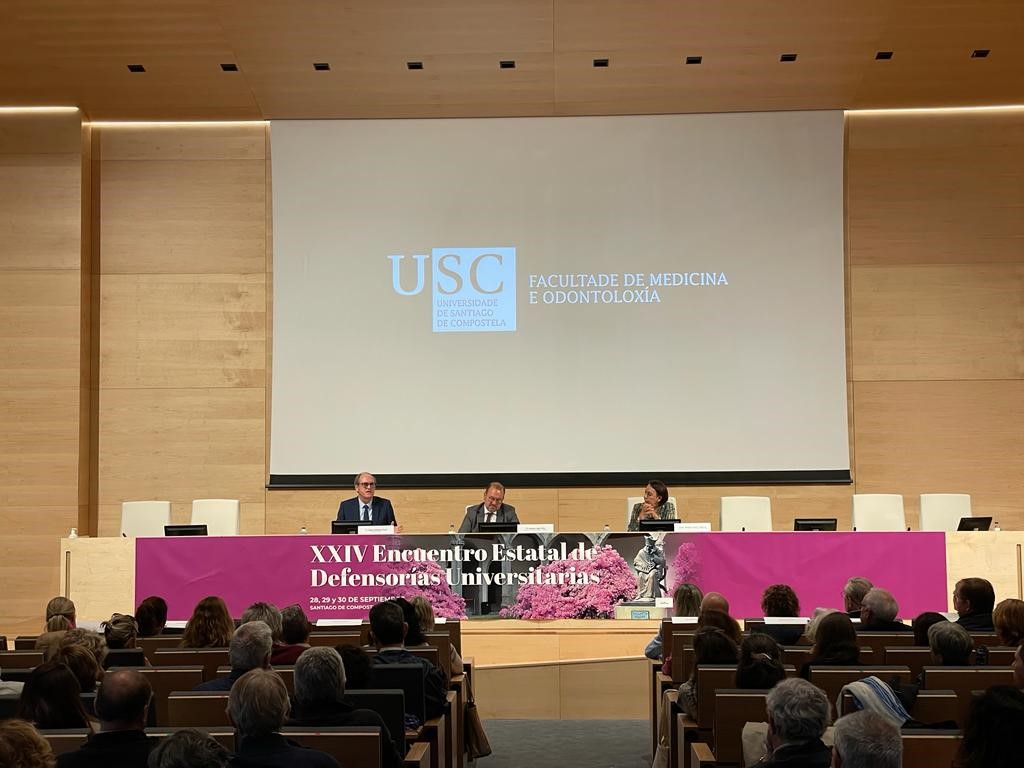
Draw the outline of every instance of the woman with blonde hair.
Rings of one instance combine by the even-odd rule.
[[[56,596],[49,601],[46,607],[45,632],[74,629],[76,625],[76,606],[69,598],[62,596]]]
[[[435,627],[435,617],[432,606],[423,596],[416,596],[410,601],[419,619],[421,631],[426,632],[434,631]],[[454,644],[450,644],[451,675],[455,675],[464,673],[464,664],[461,656],[456,649]],[[425,642],[424,645],[430,645]]]
[[[186,625],[180,644],[182,648],[193,648],[228,647],[234,631],[234,623],[223,599],[217,596],[209,596],[202,599],[196,606]]]
[[[55,768],[56,759],[49,744],[30,723],[24,720],[11,718],[0,722],[0,764],[6,768]]]

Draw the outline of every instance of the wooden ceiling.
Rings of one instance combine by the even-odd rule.
[[[77,105],[92,119],[227,119],[561,115],[1010,104],[1024,102],[1024,0],[345,0],[0,0],[0,106]],[[875,60],[878,51],[893,51],[891,60]],[[129,64],[144,64],[144,73],[130,73]],[[781,54],[798,54],[795,62],[780,62]],[[971,57],[978,48],[991,51],[987,58]],[[685,64],[686,56],[701,56],[700,64]],[[224,72],[221,64],[236,64],[239,71]],[[329,71],[315,71],[313,64],[329,63]],[[500,60],[515,61],[515,68],[500,68]],[[608,67],[594,67],[594,59],[608,59]],[[422,69],[410,69],[407,62],[422,62]]]

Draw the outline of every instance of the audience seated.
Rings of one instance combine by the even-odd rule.
[[[265,602],[257,602],[249,606],[241,616],[240,623],[246,623],[254,621],[263,621],[271,629],[272,637],[271,664],[293,664],[298,655],[293,649],[286,649],[282,639],[282,614],[273,604]],[[290,660],[277,659],[278,654],[286,654]]]
[[[782,661],[782,649],[771,635],[760,633],[753,633],[744,637],[739,649],[740,654],[736,675],[736,687],[742,689],[770,689],[787,675]]]
[[[863,577],[852,577],[847,582],[843,589],[844,605],[844,609],[850,618],[859,618],[864,596],[873,588],[873,584],[867,579]]]
[[[1019,768],[1024,750],[1024,692],[1011,686],[992,686],[972,700],[960,748],[955,765],[959,768]]]
[[[149,596],[139,603],[136,609],[135,618],[137,622],[138,637],[152,637],[161,634],[165,627],[167,619],[167,602],[160,596]]]
[[[805,680],[798,678],[789,678],[778,683],[768,694],[766,704],[768,720],[768,733],[765,756],[758,765],[779,768],[783,766],[795,768],[827,768],[831,762],[831,750],[821,739],[830,720],[830,705],[823,691]],[[846,614],[836,614],[848,620]]]
[[[76,606],[68,597],[56,596],[50,600],[46,607],[45,622],[45,631],[58,631],[72,629],[76,626]]]
[[[180,644],[182,648],[219,648],[228,646],[234,631],[234,623],[223,600],[216,596],[209,596],[202,599],[196,606],[186,625]]]
[[[431,632],[435,630],[435,617],[433,609],[429,601],[422,596],[417,596],[412,599],[411,603],[417,614],[423,632]],[[451,675],[458,675],[464,673],[464,663],[454,644],[450,642],[449,649]],[[424,646],[429,646],[428,642],[424,641]]]
[[[302,608],[296,603],[281,610],[281,622],[280,643],[276,642],[272,645],[271,665],[288,665],[295,664],[300,655],[310,647],[308,641],[312,626]]]
[[[229,716],[236,729],[236,753],[231,765],[237,768],[248,768],[262,766],[268,768],[339,768],[337,760],[322,752],[302,747],[288,740],[277,732],[285,725],[290,709],[288,692],[279,675],[267,669],[252,669],[241,676],[231,690],[228,709]],[[268,656],[269,658],[270,631],[267,627]],[[251,624],[267,626],[260,621]]]
[[[346,676],[346,688],[350,690],[363,690],[370,688],[370,679],[372,664],[372,660],[369,654],[359,646],[349,645],[340,645],[335,648],[342,660]]]
[[[67,630],[57,630],[43,633],[37,637],[33,648],[42,652],[44,661],[52,660],[60,646],[60,643]]]
[[[729,605],[728,601],[721,593],[712,591],[705,594],[700,603],[700,612],[711,610],[719,611],[728,615],[729,613]]]
[[[371,710],[356,708],[344,700],[346,683],[344,667],[340,655],[331,647],[308,648],[296,661],[294,673],[294,709],[287,725],[307,727],[358,726],[374,726],[380,729],[382,736],[382,764],[384,768],[401,768],[403,760],[397,749],[390,733],[379,714]]]
[[[262,621],[250,621],[240,625],[230,640],[229,653],[230,673],[226,676],[200,683],[194,690],[201,691],[229,691],[241,677],[250,670],[269,667],[272,642],[272,634],[268,625]]]
[[[864,632],[913,632],[912,627],[896,620],[899,610],[898,603],[889,591],[875,587],[868,591],[863,597],[860,616],[861,623],[857,631]]]
[[[34,668],[27,677],[19,704],[18,717],[30,722],[40,729],[71,728],[90,728],[91,723],[81,701],[81,689],[77,679],[67,665],[56,661],[48,661]]]
[[[803,679],[809,679],[810,667],[823,665],[832,666],[855,665],[860,663],[857,634],[853,624],[848,615],[837,611],[825,615],[818,621],[815,631],[815,638],[809,659],[801,668],[800,675]]]
[[[929,628],[934,624],[947,621],[946,617],[939,613],[935,612],[923,612],[913,619],[912,628],[914,635],[914,646],[929,646],[928,633]]]
[[[695,585],[685,582],[677,586],[673,594],[673,616],[698,616],[700,612],[700,604],[703,597],[700,589]],[[659,631],[645,648],[645,657],[655,661],[661,661],[664,657],[663,640],[662,635]]]
[[[694,667],[688,680],[680,684],[677,701],[682,710],[693,719],[697,717],[697,666],[705,664],[736,664],[739,657],[739,649],[734,639],[721,629],[715,627],[707,626],[697,630],[693,640],[694,656]]]
[[[138,634],[137,622],[133,616],[126,614],[114,613],[110,619],[101,625],[107,649],[131,649],[136,648],[136,642]],[[115,663],[112,657],[107,655],[106,668]]]
[[[231,760],[231,753],[212,738],[194,729],[182,729],[162,739],[150,754],[148,764],[149,768],[226,768]]]
[[[76,751],[63,754],[58,759],[57,768],[146,768],[148,757],[157,744],[157,739],[147,736],[144,730],[152,697],[152,689],[146,677],[136,670],[115,670],[106,675],[96,698],[96,710],[100,723],[100,731],[94,734],[85,745]]]
[[[716,609],[704,609],[698,617],[697,629],[708,627],[721,629],[738,646],[742,638],[742,632],[737,621],[726,613]]]
[[[0,765],[4,768],[54,768],[56,761],[50,745],[29,722],[19,719],[0,720]]]
[[[54,660],[67,666],[78,681],[82,693],[92,693],[96,691],[98,681],[102,679],[103,672],[92,653],[83,646],[76,644],[59,648],[55,656]],[[90,715],[95,714],[89,711]]]
[[[884,717],[874,712],[866,711],[858,711],[840,718],[835,722],[832,768],[899,768],[902,764],[902,742],[900,730]]]
[[[958,623],[970,632],[994,632],[992,617],[992,613],[995,600],[994,590],[990,582],[981,578],[968,578],[957,581],[953,594],[953,605],[959,616]]]
[[[784,584],[775,584],[766,588],[762,594],[761,607],[765,617],[799,617],[800,606],[798,597],[792,588]],[[752,631],[770,635],[781,645],[795,645],[804,633],[805,626],[797,624],[767,624],[761,625],[756,625]]]
[[[1024,642],[1024,601],[1012,598],[1001,601],[994,609],[992,618],[995,631],[1001,645],[1010,646],[1017,646]]]
[[[446,682],[442,671],[428,661],[415,656],[407,651],[404,644],[408,626],[405,621],[401,606],[392,600],[374,605],[369,612],[371,631],[371,639],[378,651],[373,660],[373,664],[417,664],[423,668],[426,718],[435,718],[443,715],[446,708]]]
[[[968,632],[961,626],[955,623],[946,621],[932,625],[928,631],[928,637],[932,658],[935,664],[943,666],[965,666],[969,664],[973,646],[973,640]]]
[[[63,633],[58,642],[58,649],[74,645],[80,645],[92,653],[98,665],[104,669],[108,649],[104,637],[96,632],[80,628],[76,628]]]

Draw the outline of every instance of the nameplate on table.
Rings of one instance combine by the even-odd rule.
[[[672,597],[656,597],[655,600],[655,608],[673,608],[674,602]]]
[[[184,629],[187,624],[187,620],[168,620],[165,624],[165,628],[178,629]]]
[[[809,622],[809,617],[766,617],[763,618],[766,625],[805,625]]]
[[[537,534],[552,533],[554,532],[554,528],[553,524],[526,524],[520,523],[517,527],[517,534]]]
[[[673,532],[710,532],[712,529],[710,522],[682,522],[674,524]]]
[[[358,525],[358,531],[360,535],[391,535],[395,533],[395,527],[392,525]]]
[[[696,625],[699,617],[687,616],[672,616],[671,619],[672,624],[681,624]]]
[[[317,627],[337,627],[360,626],[362,623],[362,619],[319,619],[315,622]]]

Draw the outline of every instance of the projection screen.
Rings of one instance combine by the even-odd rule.
[[[273,121],[271,127],[273,207],[273,356],[270,484],[348,484],[364,468],[397,484],[454,484],[457,478],[530,478],[538,484],[647,479],[783,482],[796,479],[839,482],[849,479],[845,359],[843,213],[843,116],[839,111],[665,116],[361,121]]]

